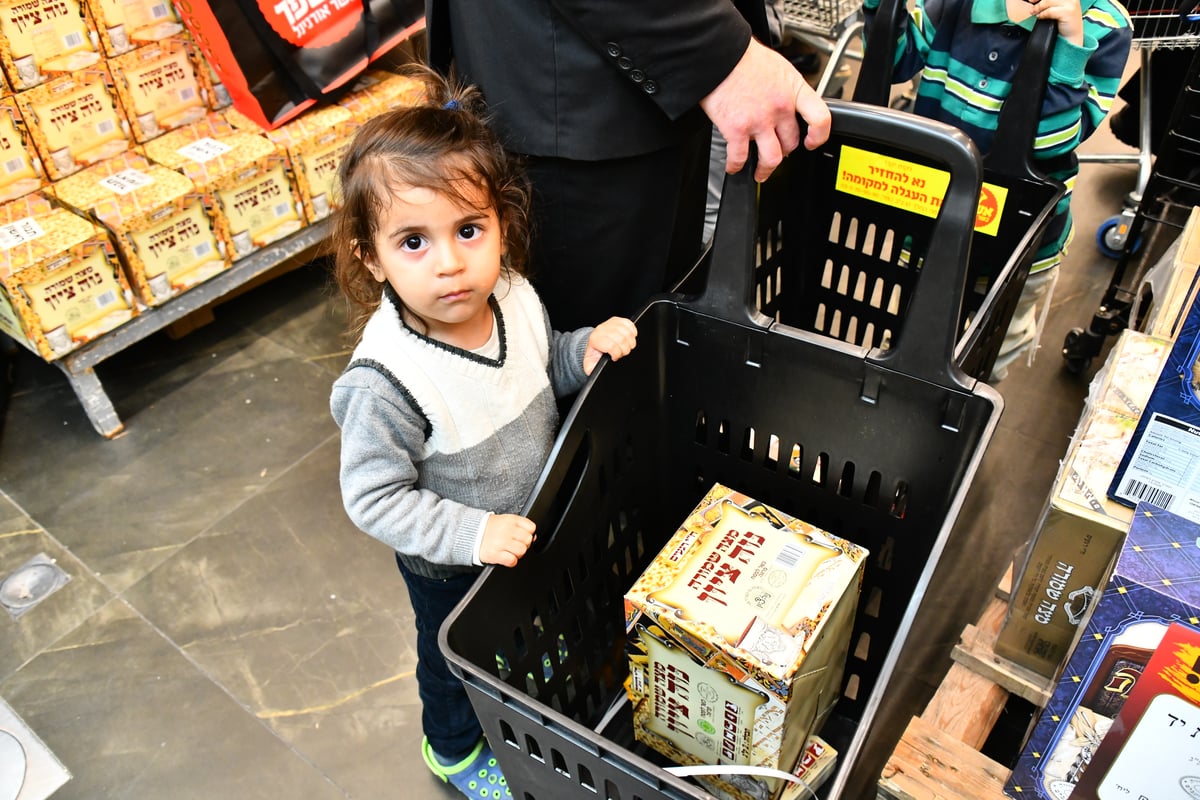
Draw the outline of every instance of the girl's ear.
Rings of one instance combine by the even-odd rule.
[[[372,258],[364,252],[362,247],[355,245],[355,257],[359,259],[376,280],[378,282],[382,283],[386,281],[386,276],[384,272]]]

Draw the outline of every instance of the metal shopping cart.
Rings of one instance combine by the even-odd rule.
[[[902,333],[886,351],[858,346],[772,321],[759,312],[754,275],[758,205],[750,168],[728,178],[702,292],[656,297],[638,317],[639,347],[618,363],[603,363],[575,402],[527,509],[540,532],[536,548],[514,569],[489,568],[443,626],[440,643],[453,671],[462,678],[515,797],[525,800],[679,800],[709,796],[695,785],[667,771],[663,759],[635,741],[623,683],[628,674],[622,596],[711,485],[719,481],[870,549],[840,700],[820,733],[840,752],[839,767],[818,795],[837,799],[846,789],[916,613],[1001,413],[1002,399],[991,387],[968,378],[956,363],[967,258],[980,184],[979,154],[961,132],[898,112],[831,100],[834,133],[822,149],[790,155],[801,171],[803,189],[792,200],[802,214],[830,224],[837,184],[846,169],[845,148],[894,153],[902,141],[906,160],[946,171],[950,182],[937,219],[914,213],[908,223],[923,259]]]
[[[1149,298],[1141,296],[1144,277],[1157,249],[1142,240],[1181,230],[1187,209],[1200,203],[1200,52],[1198,48],[1192,60],[1163,137],[1158,146],[1154,164],[1126,230],[1122,231],[1122,247],[1108,287],[1087,328],[1074,328],[1067,333],[1062,350],[1066,369],[1078,373],[1086,370],[1101,350],[1106,337],[1116,335],[1129,326],[1138,327],[1139,320],[1130,318],[1135,306],[1147,307]],[[1143,93],[1142,142],[1147,142],[1149,128],[1148,93]]]
[[[850,50],[850,44],[863,28],[861,0],[783,0],[783,22],[787,32],[799,37],[826,53],[827,61],[815,89],[818,95],[824,97],[831,93],[831,86],[838,77],[845,58],[862,60],[862,50]]]
[[[1153,59],[1155,51],[1163,49],[1195,48],[1200,45],[1200,7],[1192,0],[1181,0],[1178,8],[1160,0],[1130,0],[1127,4],[1133,31],[1132,45],[1139,51],[1140,63],[1138,74],[1140,104],[1138,120],[1138,153],[1080,153],[1080,163],[1135,163],[1138,170],[1134,189],[1129,193],[1121,213],[1106,220],[1098,227],[1096,234],[1097,244],[1102,253],[1112,258],[1120,258],[1130,234],[1130,229],[1149,182],[1153,158],[1152,115],[1151,110]],[[1136,248],[1140,240],[1136,236],[1132,241]]]

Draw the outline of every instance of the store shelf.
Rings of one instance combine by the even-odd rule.
[[[125,324],[67,354],[54,362],[66,376],[96,431],[108,439],[123,432],[124,426],[93,368],[107,359],[197,310],[217,301],[273,268],[315,249],[327,238],[329,223],[327,219],[300,230],[283,240],[261,249],[238,261],[229,269],[159,306],[145,310]]]

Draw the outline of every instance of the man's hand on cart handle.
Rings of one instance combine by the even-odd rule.
[[[753,39],[733,71],[699,104],[727,142],[726,173],[737,173],[746,164],[751,140],[758,146],[758,159],[754,180],[764,182],[786,155],[799,146],[801,135],[797,114],[807,123],[808,128],[804,140],[805,147],[813,150],[828,139],[831,122],[829,108],[791,63],[775,51]]]

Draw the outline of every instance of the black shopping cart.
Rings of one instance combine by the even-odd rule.
[[[1128,327],[1138,328],[1141,321],[1132,317],[1135,308],[1147,308],[1152,299],[1143,284],[1147,273],[1160,249],[1151,244],[1165,234],[1178,235],[1190,208],[1200,203],[1200,50],[1196,50],[1162,138],[1157,147],[1155,160],[1127,229],[1122,232],[1122,247],[1109,284],[1087,328],[1073,328],[1066,335],[1062,349],[1065,369],[1074,373],[1083,373],[1100,353],[1107,337],[1115,336]],[[1149,129],[1148,111],[1143,108],[1143,138]]]
[[[940,213],[927,232],[920,279],[913,286],[904,333],[885,351],[864,348],[774,322],[757,311],[754,282],[756,199],[750,168],[728,179],[702,293],[657,297],[638,315],[639,344],[628,357],[600,367],[573,406],[528,508],[540,531],[537,547],[514,569],[489,568],[443,627],[440,643],[453,671],[461,677],[515,795],[523,800],[707,798],[698,787],[666,771],[661,758],[635,742],[623,682],[628,677],[622,596],[713,482],[721,482],[870,549],[841,697],[821,733],[840,753],[839,769],[820,793],[834,799],[845,790],[926,588],[998,421],[1003,401],[993,389],[964,375],[954,356],[980,175],[979,155],[964,134],[904,113],[833,101],[833,133],[825,147],[788,156],[802,165],[805,190],[794,198],[800,215],[829,216],[843,147],[894,150],[893,142],[905,142],[906,157],[948,171],[949,187]]]
[[[791,200],[803,187],[803,179],[789,159],[763,187],[759,226],[759,266],[756,277],[762,298],[761,310],[779,321],[867,346],[887,346],[898,334],[928,241],[913,232],[914,212],[901,206],[890,206],[839,194],[829,200],[837,206],[832,214],[805,217]],[[1056,31],[1052,21],[1036,25],[1012,83],[1016,87],[1004,104],[994,145],[983,161],[983,191],[979,205],[980,219],[970,251],[969,289],[961,314],[962,333],[958,361],[970,376],[988,379],[1043,235],[1066,187],[1043,176],[1033,165],[1032,152]],[[887,107],[892,89],[893,59],[902,3],[897,0],[882,0],[870,33],[853,100]],[[902,232],[909,243],[904,247],[882,248],[879,241],[890,231]],[[904,142],[891,153],[903,162]],[[989,224],[983,214],[995,213]]]

